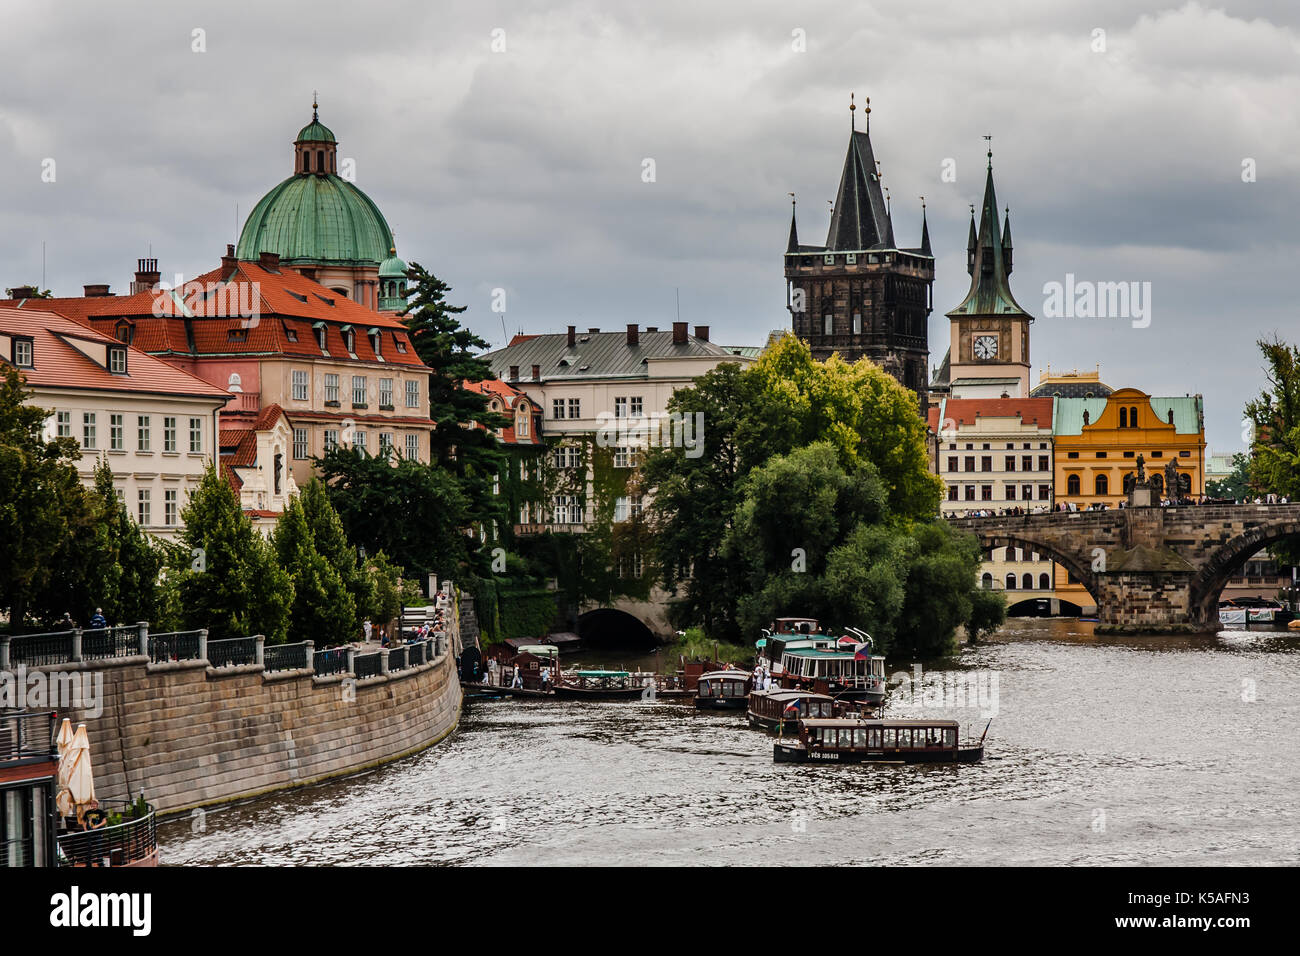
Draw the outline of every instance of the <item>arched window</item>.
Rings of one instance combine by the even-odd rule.
[[[1015,573],[1008,573],[1006,576],[1006,580],[1005,585],[1007,590],[1013,590],[1017,588],[1017,579]]]
[[[1025,573],[1022,578],[1022,588],[1028,590],[1033,590],[1033,576],[1029,573]]]
[[[1094,482],[1094,494],[1098,496],[1103,496],[1108,494],[1108,478],[1106,474],[1096,474]]]
[[[303,150],[303,172],[311,172],[311,155],[309,151]]]
[[[1127,408],[1121,407],[1119,415],[1119,428],[1128,428],[1128,413]]]
[[[986,590],[991,590],[993,587],[993,579],[991,573],[986,572],[982,575],[981,582],[981,587]]]
[[[1070,474],[1067,479],[1067,495],[1078,496],[1080,492],[1081,483],[1079,474]]]
[[[1047,573],[1042,573],[1039,577],[1039,590],[1050,590],[1050,575]]]
[[[1134,428],[1138,427],[1137,410],[1136,406],[1129,409],[1129,415],[1130,427]]]
[[[324,150],[317,150],[317,165],[318,171],[325,172]]]
[[[1191,494],[1191,475],[1187,473],[1179,473],[1178,478],[1178,490],[1180,495],[1186,496]]]

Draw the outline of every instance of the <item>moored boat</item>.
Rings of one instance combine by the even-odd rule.
[[[744,709],[747,703],[751,679],[749,673],[735,669],[725,669],[705,673],[700,676],[697,684],[694,702],[696,709]]]
[[[958,738],[959,725],[954,720],[809,719],[800,721],[797,738],[777,740],[774,745],[774,762],[807,763],[973,763],[984,759],[984,734],[977,742],[962,744]]]
[[[749,695],[747,714],[750,725],[776,731],[782,724],[794,728],[801,718],[829,718],[834,716],[834,699],[828,695],[814,692],[774,688],[770,690],[756,690]]]
[[[554,689],[556,698],[575,700],[635,700],[649,695],[648,689],[628,671],[614,670],[579,670],[564,673]]]

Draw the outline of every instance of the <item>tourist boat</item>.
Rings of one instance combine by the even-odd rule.
[[[876,762],[883,763],[972,763],[982,760],[988,725],[977,743],[960,744],[958,737],[958,722],[950,720],[881,720],[849,719],[801,719],[796,739],[780,739],[774,743],[774,762],[783,763],[827,762],[844,763]]]
[[[554,691],[556,698],[576,700],[637,700],[648,694],[647,688],[627,670],[578,670],[563,673]]]
[[[756,690],[749,695],[747,715],[750,725],[776,731],[782,724],[794,729],[801,718],[830,718],[835,716],[835,700],[828,695],[814,692],[774,688],[770,690]]]
[[[751,674],[734,668],[707,672],[701,675],[697,683],[694,704],[697,709],[742,709],[746,707],[751,679]]]
[[[779,618],[756,644],[760,660],[780,686],[787,689],[804,689],[829,694],[841,700],[862,702],[874,706],[883,702],[886,688],[885,657],[871,654],[873,642],[870,636],[857,628],[847,627],[840,637],[827,633],[814,618]]]
[[[1218,607],[1220,624],[1283,623],[1290,621],[1294,615],[1280,603],[1259,598],[1245,597],[1221,601]]]

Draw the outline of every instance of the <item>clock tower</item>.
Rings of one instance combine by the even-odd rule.
[[[999,230],[997,202],[992,174],[990,150],[983,204],[977,230],[973,206],[968,243],[968,271],[971,276],[971,286],[962,303],[946,314],[950,320],[950,339],[948,384],[952,398],[1028,397],[1030,390],[1029,328],[1034,319],[1015,300],[1009,287],[1013,251],[1008,212]]]

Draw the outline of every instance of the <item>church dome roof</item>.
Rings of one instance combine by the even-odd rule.
[[[390,248],[388,257],[381,264],[379,270],[379,277],[405,278],[408,271],[408,265],[397,256],[395,248]]]
[[[393,235],[383,215],[370,198],[353,184],[333,174],[298,173],[278,184],[259,201],[245,223],[236,250],[237,257],[242,260],[255,260],[263,251],[278,253],[282,262],[354,265],[376,265],[389,259],[394,245]]]
[[[330,129],[321,123],[314,117],[312,122],[300,130],[295,142],[336,142],[336,138]]]

